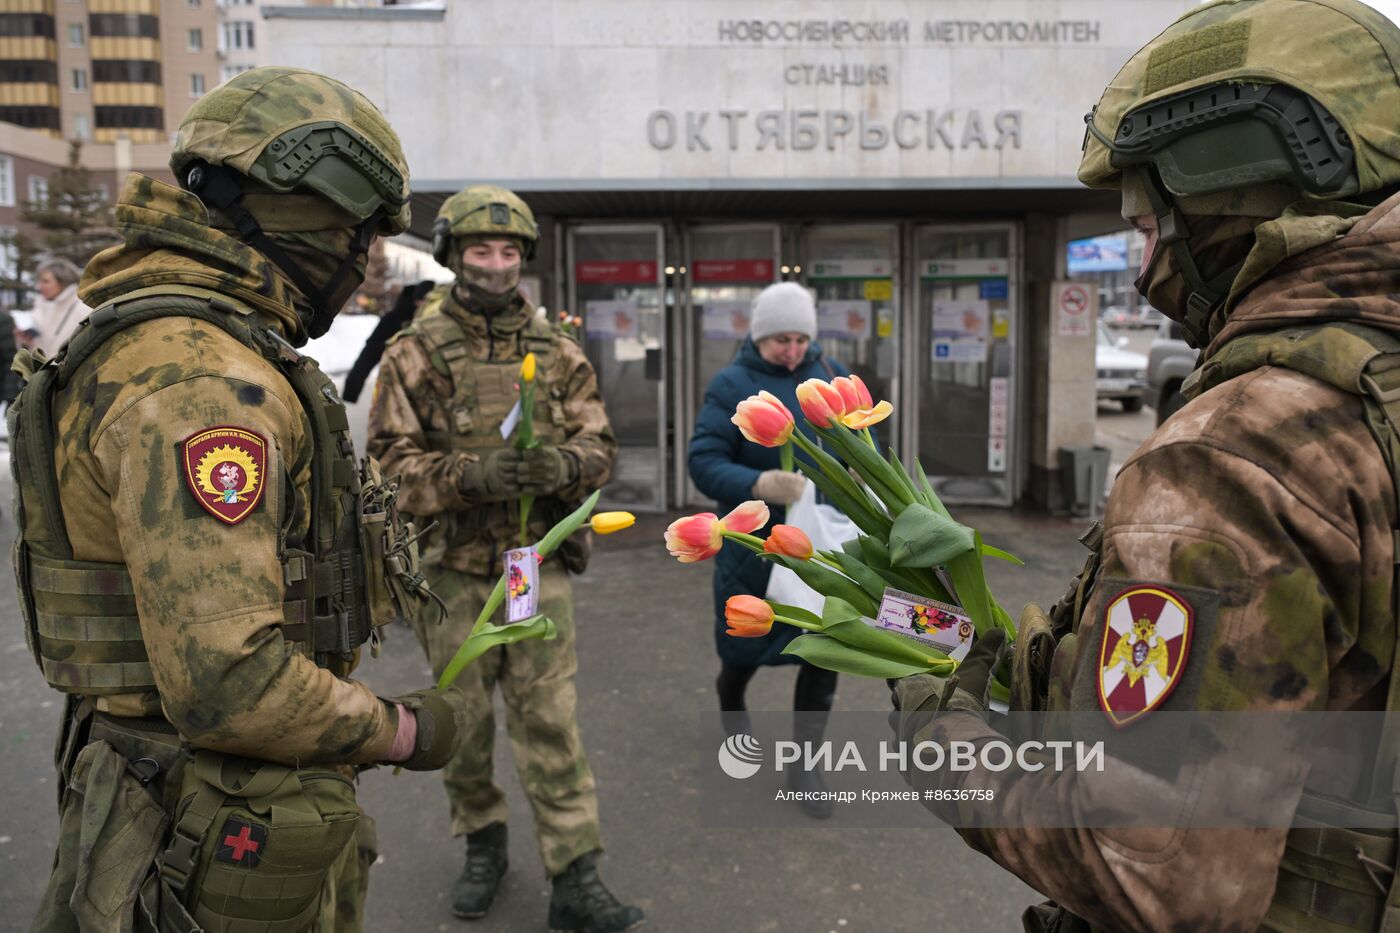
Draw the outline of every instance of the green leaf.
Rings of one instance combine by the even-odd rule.
[[[927,568],[894,568],[890,565],[888,549],[878,539],[868,536],[863,536],[859,539],[864,563],[892,586],[902,590],[946,602],[952,601],[946,589],[933,571]]]
[[[865,677],[888,679],[926,672],[929,668],[865,653],[824,634],[809,633],[800,636],[789,643],[782,653],[797,656],[819,668],[846,674]]]
[[[875,511],[863,493],[859,494],[859,498],[854,497],[837,483],[833,483],[824,473],[806,461],[797,461],[797,468],[822,491],[836,508],[849,517],[860,528],[870,534],[886,535],[891,525],[891,520]]]
[[[972,552],[976,546],[976,533],[971,529],[921,504],[914,504],[905,508],[896,519],[889,536],[890,563],[896,567],[918,567],[929,568],[946,564],[956,556]]]
[[[809,560],[800,560],[782,555],[764,554],[764,558],[772,560],[790,569],[808,586],[821,595],[829,597],[834,596],[846,601],[867,615],[874,616],[879,605],[854,581],[830,568]]]
[[[875,655],[904,663],[919,665],[925,670],[942,665],[951,665],[946,653],[939,649],[903,635],[873,626],[859,619],[850,619],[827,625],[822,633],[830,636],[853,648]]]
[[[838,423],[827,429],[813,427],[859,474],[876,496],[884,503],[891,513],[895,514],[913,501],[904,491],[898,478],[893,475],[894,468],[860,438],[843,425]]]
[[[911,503],[918,502],[922,499],[920,493],[915,486],[893,448],[888,448],[888,458],[894,474],[900,480],[901,484]]]
[[[878,604],[883,597],[886,585],[884,580],[873,570],[857,559],[842,551],[825,551],[824,555],[840,565],[844,573],[853,580]]]
[[[990,545],[983,544],[981,547],[981,553],[986,556],[992,557],[1013,563],[1019,566],[1024,566],[1024,562],[1013,554]]]
[[[827,597],[823,604],[823,610],[820,622],[824,628],[844,622],[860,620],[860,612],[848,602],[838,597]]]
[[[998,624],[993,614],[991,596],[986,585],[979,548],[974,548],[948,561],[946,567],[957,593],[958,603],[971,619],[978,634],[982,634],[992,626]],[[974,532],[975,543],[980,545],[980,536]]]
[[[925,471],[919,459],[915,459],[915,479],[920,489],[924,504],[946,517],[950,515],[933,489]]]
[[[784,604],[771,600],[765,600],[774,611],[778,615],[815,625],[822,625],[822,620],[818,615],[804,608]]]
[[[557,634],[556,624],[546,616],[537,615],[520,622],[503,626],[488,624],[481,627],[471,634],[459,649],[443,672],[438,682],[439,689],[444,689],[452,684],[460,673],[473,661],[491,648],[531,639],[553,640]]]

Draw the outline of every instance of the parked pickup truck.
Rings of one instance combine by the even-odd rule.
[[[1187,344],[1182,337],[1181,324],[1163,318],[1149,350],[1147,370],[1147,385],[1143,391],[1143,401],[1155,409],[1158,426],[1186,402],[1180,392],[1182,382],[1196,366],[1198,353]]]

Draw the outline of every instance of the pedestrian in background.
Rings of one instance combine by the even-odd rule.
[[[92,310],[78,298],[77,287],[82,271],[68,259],[56,258],[41,263],[36,272],[36,286],[39,296],[35,301],[33,309],[33,326],[37,332],[34,345],[52,357]]]
[[[770,506],[773,523],[782,523],[788,506],[800,499],[807,481],[802,474],[780,469],[780,450],[746,442],[731,417],[741,401],[766,389],[793,411],[799,411],[796,387],[809,378],[829,379],[850,374],[840,363],[826,359],[816,341],[816,311],[811,292],[795,282],[782,282],[767,287],[754,299],[748,336],[731,364],[716,374],[708,386],[689,447],[688,470],[698,490],[718,502],[721,515],[750,499],[761,499]],[[740,594],[764,597],[773,564],[728,541],[715,560],[713,591],[716,649],[722,664],[716,685],[728,733],[748,732],[745,697],[746,687],[760,666],[799,665],[794,694],[794,735],[798,741],[820,742],[834,698],[837,675],[782,652],[798,632],[790,626],[777,626],[762,638],[738,638],[726,636],[725,601]],[[825,790],[818,772],[791,771],[795,790]],[[801,806],[809,815],[823,819],[831,815],[831,802],[807,800]]]
[[[387,341],[411,322],[419,305],[436,284],[430,280],[424,280],[412,285],[405,285],[398,295],[392,308],[382,316],[347,375],[341,397],[350,403],[357,402],[368,375],[380,361]]]

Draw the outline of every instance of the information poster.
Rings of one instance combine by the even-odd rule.
[[[637,340],[640,336],[640,315],[635,301],[596,300],[586,302],[585,315],[585,328],[587,337],[596,340]]]
[[[982,363],[986,362],[990,314],[988,302],[980,299],[936,300],[933,306],[933,362],[938,363]]]
[[[860,299],[827,299],[817,303],[818,339],[841,339],[858,340],[867,339],[871,336],[874,316],[871,301]]]
[[[738,340],[746,337],[749,327],[751,303],[746,301],[713,301],[702,306],[702,317],[701,321],[702,335],[705,339]]]

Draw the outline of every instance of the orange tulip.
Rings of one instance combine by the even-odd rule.
[[[804,416],[814,425],[821,428],[827,428],[845,413],[845,403],[839,390],[831,384],[819,379],[812,378],[797,386],[796,394]]]
[[[729,598],[725,605],[725,616],[728,627],[727,634],[738,637],[752,638],[763,637],[769,633],[775,620],[775,613],[771,606],[763,600],[749,595],[737,595]]]
[[[780,447],[788,442],[795,427],[794,417],[781,401],[767,391],[761,391],[756,395],[750,397],[739,403],[731,420],[748,440],[766,447]]]
[[[840,419],[845,426],[853,430],[859,430],[867,428],[884,420],[892,413],[893,408],[890,402],[883,400],[871,408],[849,412]]]
[[[669,553],[683,563],[699,562],[715,556],[721,548],[723,541],[721,534],[722,526],[715,513],[701,513],[679,519],[669,525],[665,533],[666,545]]]
[[[799,527],[783,524],[774,525],[764,544],[764,550],[769,553],[781,555],[803,560],[809,560],[814,555],[814,547],[809,537]]]
[[[848,414],[853,411],[871,408],[874,404],[871,394],[863,382],[857,375],[837,377],[831,383],[837,389],[843,400],[843,414]]]
[[[749,534],[761,528],[768,523],[771,515],[767,506],[762,500],[750,500],[740,504],[720,521],[723,530],[744,534]]]

